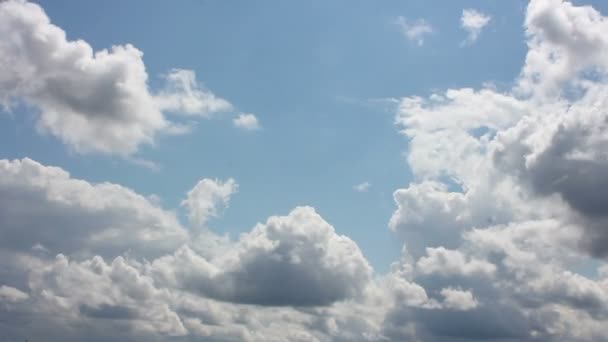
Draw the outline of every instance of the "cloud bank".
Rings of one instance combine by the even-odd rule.
[[[395,210],[387,225],[405,244],[401,256],[384,275],[374,271],[355,242],[325,220],[314,208],[302,206],[268,218],[237,237],[221,236],[208,226],[208,221],[228,209],[231,197],[237,195],[237,180],[202,179],[185,195],[182,206],[190,221],[184,224],[177,213],[126,187],[110,183],[93,183],[73,177],[65,170],[28,159],[0,161],[0,330],[9,340],[92,341],[482,341],[607,341],[608,310],[607,231],[608,137],[607,18],[591,7],[583,7],[559,0],[531,0],[525,18],[528,53],[513,88],[447,89],[426,97],[408,96],[401,99],[394,119],[398,130],[409,139],[407,159],[414,177],[411,184],[394,192]],[[170,86],[160,95],[148,92],[141,53],[128,45],[94,54],[85,42],[66,40],[62,30],[50,24],[41,7],[22,1],[0,2],[0,30],[8,39],[0,41],[0,85],[5,106],[18,97],[40,109],[39,126],[75,147],[114,152],[113,138],[134,149],[171,125],[158,106],[198,116],[225,109],[227,104],[203,91],[189,72],[174,71],[169,74]],[[67,129],[74,123],[99,134],[88,136]],[[152,110],[144,117],[125,109],[144,108]],[[112,127],[129,124],[128,137]],[[93,91],[106,100],[98,103],[86,94]]]

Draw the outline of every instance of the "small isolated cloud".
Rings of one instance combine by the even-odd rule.
[[[242,113],[232,120],[235,127],[240,128],[246,130],[256,130],[260,128],[260,126],[259,122],[257,118],[254,114],[248,113]]]
[[[371,183],[370,183],[366,181],[366,182],[361,183],[354,186],[353,187],[354,190],[358,192],[366,192],[370,189],[371,185]]]
[[[482,30],[491,20],[491,16],[485,14],[474,9],[464,9],[462,13],[461,20],[461,26],[468,34],[467,38],[463,44],[471,43],[475,42],[478,38]]]
[[[433,28],[426,20],[422,19],[410,20],[400,15],[397,19],[396,24],[401,28],[402,32],[406,37],[409,40],[416,43],[418,46],[422,46],[424,43],[424,37],[434,32]]]

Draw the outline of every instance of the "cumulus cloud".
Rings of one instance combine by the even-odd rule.
[[[605,280],[581,275],[573,265],[590,263],[590,256],[604,258],[606,254],[606,214],[604,209],[605,167],[605,137],[606,117],[604,100],[608,91],[605,81],[606,69],[602,31],[606,24],[606,18],[590,6],[579,7],[565,1],[535,0],[529,3],[525,21],[529,50],[521,73],[512,89],[500,91],[490,87],[479,89],[451,89],[433,94],[427,98],[408,97],[401,100],[395,123],[409,139],[408,161],[417,181],[393,193],[397,207],[389,226],[403,236],[410,257],[401,261],[400,269],[409,269],[410,279],[425,288],[429,298],[449,308],[449,297],[469,308],[459,316],[447,310],[427,310],[394,307],[384,322],[386,333],[403,339],[406,334],[395,327],[416,321],[414,335],[423,340],[478,339],[514,338],[520,340],[568,340],[584,341],[605,340],[599,327],[606,323]],[[475,326],[459,323],[465,317],[478,320]]]
[[[381,313],[367,304],[369,287],[373,286],[372,269],[355,242],[339,234],[311,207],[298,207],[285,216],[272,216],[235,240],[217,235],[208,230],[187,232],[173,212],[160,208],[157,202],[120,185],[108,183],[95,184],[73,178],[63,169],[42,165],[30,159],[0,161],[0,238],[0,278],[5,284],[0,287],[0,328],[10,338],[41,338],[77,341],[92,334],[102,340],[123,339],[160,341],[171,336],[195,340],[305,340],[358,339],[376,334]],[[202,225],[226,205],[238,186],[234,180],[222,181],[203,179],[187,195],[184,204],[191,217],[193,228]],[[23,330],[22,319],[35,321]]]
[[[238,187],[235,180],[201,179],[181,202],[191,223],[182,225],[176,212],[162,208],[157,201],[120,185],[75,179],[67,171],[30,160],[0,160],[0,329],[9,340],[119,340],[162,341],[173,338],[188,341],[479,341],[608,341],[604,330],[608,323],[608,280],[605,262],[608,218],[605,212],[606,165],[606,72],[604,35],[606,18],[594,9],[556,0],[531,0],[525,19],[529,52],[512,89],[447,89],[426,97],[410,96],[401,99],[394,122],[408,141],[407,161],[413,175],[411,183],[393,193],[396,207],[388,225],[406,244],[401,256],[385,274],[375,274],[354,240],[342,235],[312,207],[297,207],[283,216],[272,216],[235,238],[204,229],[209,219],[218,216]],[[197,104],[203,88],[182,72],[173,85],[190,95],[189,100],[168,101],[186,115],[212,109]],[[10,89],[30,88],[12,73],[0,73],[3,87],[13,81]],[[6,19],[10,9],[37,5],[11,1],[0,4]],[[2,41],[0,51],[13,44]]]
[[[113,46],[109,49],[95,51],[85,40],[68,40],[64,31],[52,23],[40,5],[24,1],[13,0],[0,2],[0,33],[4,38],[0,44],[0,105],[9,110],[13,101],[22,101],[38,110],[37,129],[55,136],[79,153],[96,152],[126,156],[132,155],[144,144],[152,144],[159,133],[180,133],[187,130],[184,126],[169,120],[163,112],[167,111],[206,116],[213,112],[229,110],[233,107],[226,101],[198,87],[193,70],[174,70],[167,75],[167,88],[158,94],[151,92],[148,86],[148,78],[142,52],[130,44]]]
[[[485,14],[475,9],[464,9],[462,13],[461,20],[461,26],[468,34],[467,40],[465,42],[470,44],[476,41],[484,27],[488,25],[491,20],[491,16]]]
[[[257,118],[254,114],[248,113],[242,113],[237,116],[237,117],[233,119],[233,122],[234,126],[245,130],[257,130],[261,127]]]
[[[326,222],[310,207],[298,207],[285,217],[272,216],[265,224],[259,224],[249,233],[243,234],[227,254],[210,261],[198,255],[187,247],[179,250],[176,254],[159,259],[153,263],[152,268],[159,278],[178,287],[204,294],[220,300],[269,306],[309,306],[328,305],[334,302],[353,297],[361,293],[371,276],[371,268],[355,243],[347,237],[336,234],[333,227]],[[180,268],[187,270],[181,273]]]
[[[424,45],[424,38],[434,32],[433,28],[425,19],[410,20],[402,16],[399,16],[396,21],[396,23],[399,27],[401,29],[402,33],[408,40],[413,42],[420,46]]]
[[[219,210],[228,206],[230,200],[230,196],[237,191],[238,185],[234,179],[231,178],[224,182],[219,180],[207,179],[202,179],[188,192],[187,197],[181,204],[188,210],[188,216],[191,222],[194,226],[201,227],[210,219],[219,215]]]
[[[173,250],[187,239],[188,234],[173,212],[162,209],[145,197],[117,184],[105,183],[94,184],[81,180],[72,178],[69,173],[60,168],[45,166],[28,158],[21,160],[0,160],[0,247],[18,252],[25,252],[31,249],[42,250],[52,253],[94,253],[102,255],[109,255],[129,249],[147,254]]]
[[[472,291],[452,288],[443,288],[440,293],[444,297],[443,306],[450,309],[459,310],[468,310],[476,308],[479,304],[471,292]]]

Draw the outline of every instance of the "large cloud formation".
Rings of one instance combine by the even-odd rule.
[[[110,49],[95,52],[89,44],[82,40],[68,40],[64,31],[51,23],[41,6],[24,1],[12,0],[1,2],[0,8],[0,104],[9,109],[13,101],[22,101],[38,110],[37,128],[57,137],[77,152],[97,152],[127,156],[136,152],[141,145],[153,143],[156,135],[160,133],[180,133],[188,128],[168,120],[163,112],[175,112],[205,116],[214,112],[230,110],[233,105],[198,86],[194,71],[176,69],[167,74],[167,87],[157,94],[151,93],[147,85],[148,75],[142,58],[143,53],[130,44],[114,46]]]
[[[115,183],[94,184],[71,177],[67,171],[28,160],[0,160],[0,330],[8,340],[95,341],[467,341],[608,341],[605,332],[608,321],[607,210],[608,92],[607,41],[608,19],[591,7],[581,7],[559,0],[531,0],[524,20],[529,50],[521,71],[512,88],[450,89],[425,97],[411,96],[401,99],[395,124],[409,140],[408,161],[415,181],[394,193],[396,207],[388,226],[405,242],[402,254],[386,274],[375,274],[355,242],[340,234],[311,207],[298,207],[283,216],[272,216],[236,238],[216,234],[208,225],[209,219],[220,216],[239,187],[235,180],[202,179],[181,202],[190,223],[184,224],[175,211],[164,209],[153,200]],[[190,113],[224,106],[199,104],[190,73],[172,73],[171,86],[151,102]],[[44,120],[49,80],[33,81],[24,69],[15,68],[13,73],[0,73],[0,86],[40,107]],[[11,1],[0,4],[0,31],[18,22],[25,33],[34,12],[44,19],[41,27],[57,32],[37,5]],[[0,41],[1,59],[11,55],[3,53],[35,36],[10,33],[15,42]],[[27,59],[16,65],[50,71],[61,66]],[[93,112],[77,110],[76,100],[60,103],[87,120],[98,120]],[[189,97],[179,101],[170,93],[183,90]],[[56,58],[74,69],[74,64],[60,54]],[[77,50],[81,43],[71,42],[67,46]],[[104,54],[115,58],[122,54],[115,51]]]

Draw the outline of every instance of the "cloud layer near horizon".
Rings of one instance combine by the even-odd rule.
[[[393,193],[396,207],[388,226],[404,241],[403,253],[386,274],[375,273],[356,243],[324,219],[314,208],[303,206],[267,218],[236,238],[215,233],[207,223],[229,209],[231,196],[237,195],[238,180],[201,179],[184,197],[181,209],[165,209],[154,199],[114,183],[94,183],[72,177],[66,170],[29,159],[0,160],[0,330],[9,340],[94,341],[198,341],[476,341],[481,340],[556,341],[608,341],[604,330],[608,323],[608,215],[608,113],[608,37],[608,19],[590,7],[579,7],[560,0],[531,0],[525,17],[528,54],[513,88],[447,89],[426,97],[410,96],[400,100],[395,119],[399,131],[409,139],[408,160],[415,181]],[[172,126],[163,111],[169,109],[188,115],[208,116],[211,112],[227,110],[231,105],[199,87],[192,72],[175,70],[168,75],[168,88],[154,95],[148,90],[141,52],[129,45],[95,53],[84,41],[67,41],[63,30],[51,24],[40,6],[21,1],[0,2],[0,31],[9,38],[0,42],[0,88],[5,106],[18,98],[39,109],[38,125],[76,149],[129,154]],[[189,222],[181,222],[177,210],[184,210]],[[91,90],[104,96],[91,103]]]

